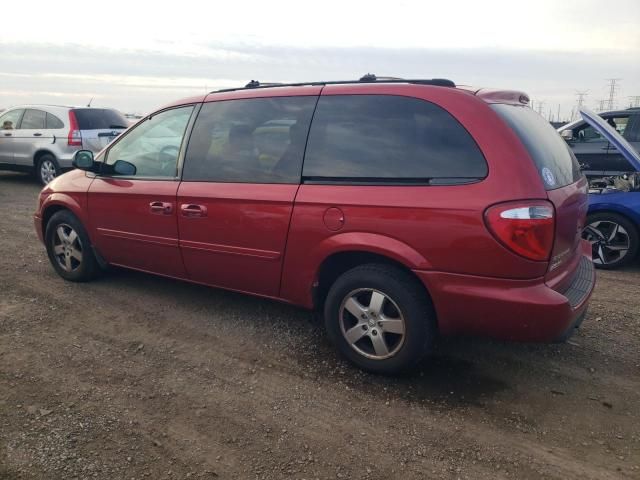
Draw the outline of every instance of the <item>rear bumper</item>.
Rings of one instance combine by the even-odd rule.
[[[500,279],[426,271],[415,271],[430,292],[438,318],[439,331],[444,335],[464,334],[490,337],[514,341],[535,342],[548,342],[560,340],[567,337],[585,313],[595,284],[595,271],[589,254],[583,252],[569,284],[559,292],[544,283],[544,279],[525,280]]]

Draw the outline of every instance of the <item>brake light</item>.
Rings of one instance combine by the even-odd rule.
[[[70,129],[68,135],[68,146],[82,146],[82,140],[81,133],[79,129],[77,120],[74,112],[71,109],[69,112],[69,119]]]
[[[487,209],[485,213],[485,221],[488,228],[498,241],[515,253],[531,260],[542,261],[549,260],[554,242],[555,230],[555,216],[553,204],[546,201],[526,201],[524,202],[511,202],[495,205]]]

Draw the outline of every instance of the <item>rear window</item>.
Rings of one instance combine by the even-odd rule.
[[[302,174],[307,181],[335,181],[423,183],[463,183],[484,178],[487,174],[487,164],[479,148],[471,136],[461,124],[445,110],[433,103],[413,98],[388,95],[340,95],[320,97],[311,127]]]
[[[567,144],[548,121],[528,107],[502,104],[492,104],[491,106],[498,114],[512,129],[518,136],[535,163],[546,190],[551,190],[571,184],[580,179],[582,175],[577,159]]]
[[[109,109],[88,108],[86,109],[73,109],[80,130],[89,130],[108,129],[127,128],[128,122],[124,116],[119,112],[115,110]]]

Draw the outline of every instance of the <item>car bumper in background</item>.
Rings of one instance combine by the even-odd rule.
[[[549,342],[566,339],[581,321],[586,311],[591,294],[595,285],[595,272],[590,256],[581,252],[577,268],[572,272],[570,281],[558,292],[545,283],[544,279],[528,280],[501,279],[426,271],[416,271],[431,295],[437,315],[440,332],[444,335],[462,334],[484,336],[513,341],[538,342]]]

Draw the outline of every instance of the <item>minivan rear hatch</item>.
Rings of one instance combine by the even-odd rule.
[[[548,279],[568,268],[576,265],[569,265],[579,252],[580,241],[588,206],[587,181],[580,171],[579,164],[572,151],[548,121],[527,106],[508,104],[491,104],[491,108],[507,123],[518,136],[534,162],[540,178],[547,193],[548,200],[554,205],[556,224],[555,238],[548,269]]]
[[[119,112],[113,109],[91,108],[77,108],[72,110],[77,122],[77,128],[81,131],[82,144],[83,148],[97,152],[103,149],[109,143],[128,127],[128,122],[124,116]]]

